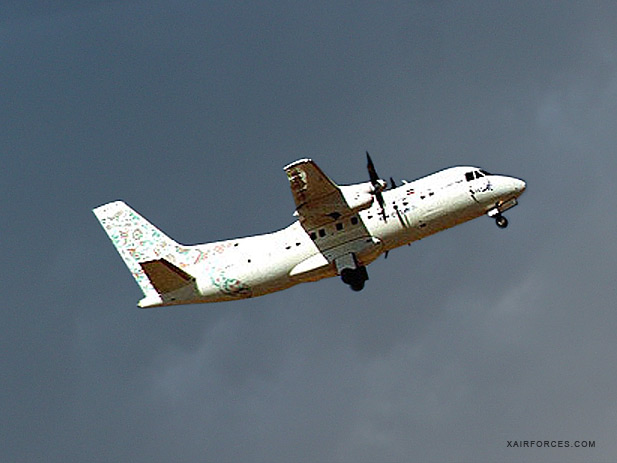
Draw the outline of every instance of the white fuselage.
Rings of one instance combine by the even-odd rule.
[[[284,289],[301,282],[313,281],[337,275],[337,268],[334,261],[337,257],[353,251],[359,265],[365,266],[387,251],[494,211],[498,213],[516,204],[516,199],[526,187],[523,181],[508,176],[490,175],[466,178],[466,172],[484,172],[475,167],[453,167],[383,192],[386,219],[376,201],[367,208],[312,229],[305,229],[300,220],[281,230],[272,233],[200,245],[183,247],[184,253],[191,258],[183,268],[197,279],[195,287],[190,294],[186,292],[165,296],[164,305],[223,301],[259,296]]]

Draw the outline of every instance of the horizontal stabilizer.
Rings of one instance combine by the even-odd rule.
[[[139,264],[150,281],[159,294],[166,294],[180,289],[195,282],[195,278],[176,266],[164,259],[146,261]]]

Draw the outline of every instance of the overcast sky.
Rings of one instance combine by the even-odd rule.
[[[613,2],[359,2],[266,2],[132,1],[4,1],[0,6],[0,254],[3,263],[0,362],[0,460],[8,462],[197,462],[615,461],[617,457],[617,305],[615,301],[617,128],[617,4]],[[527,180],[528,186],[505,231],[484,217],[396,251],[371,265],[366,290],[355,294],[336,278],[298,286],[280,293],[246,301],[145,310],[135,307],[142,294],[90,210],[116,198],[126,201],[177,241],[192,244],[273,231],[291,224],[294,206],[283,166],[302,157],[311,157],[340,184],[368,181],[363,151],[370,150],[380,176],[411,180],[452,165],[474,165]],[[513,440],[596,441],[594,449],[508,449]]]

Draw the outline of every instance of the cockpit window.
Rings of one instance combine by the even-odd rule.
[[[478,179],[487,176],[491,175],[490,173],[482,169],[465,173],[465,177],[467,181],[473,181],[474,179]]]

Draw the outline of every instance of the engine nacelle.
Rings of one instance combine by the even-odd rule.
[[[344,197],[346,202],[351,209],[356,212],[369,208],[372,204],[374,200],[374,187],[369,181],[358,185],[340,186],[341,191]]]

